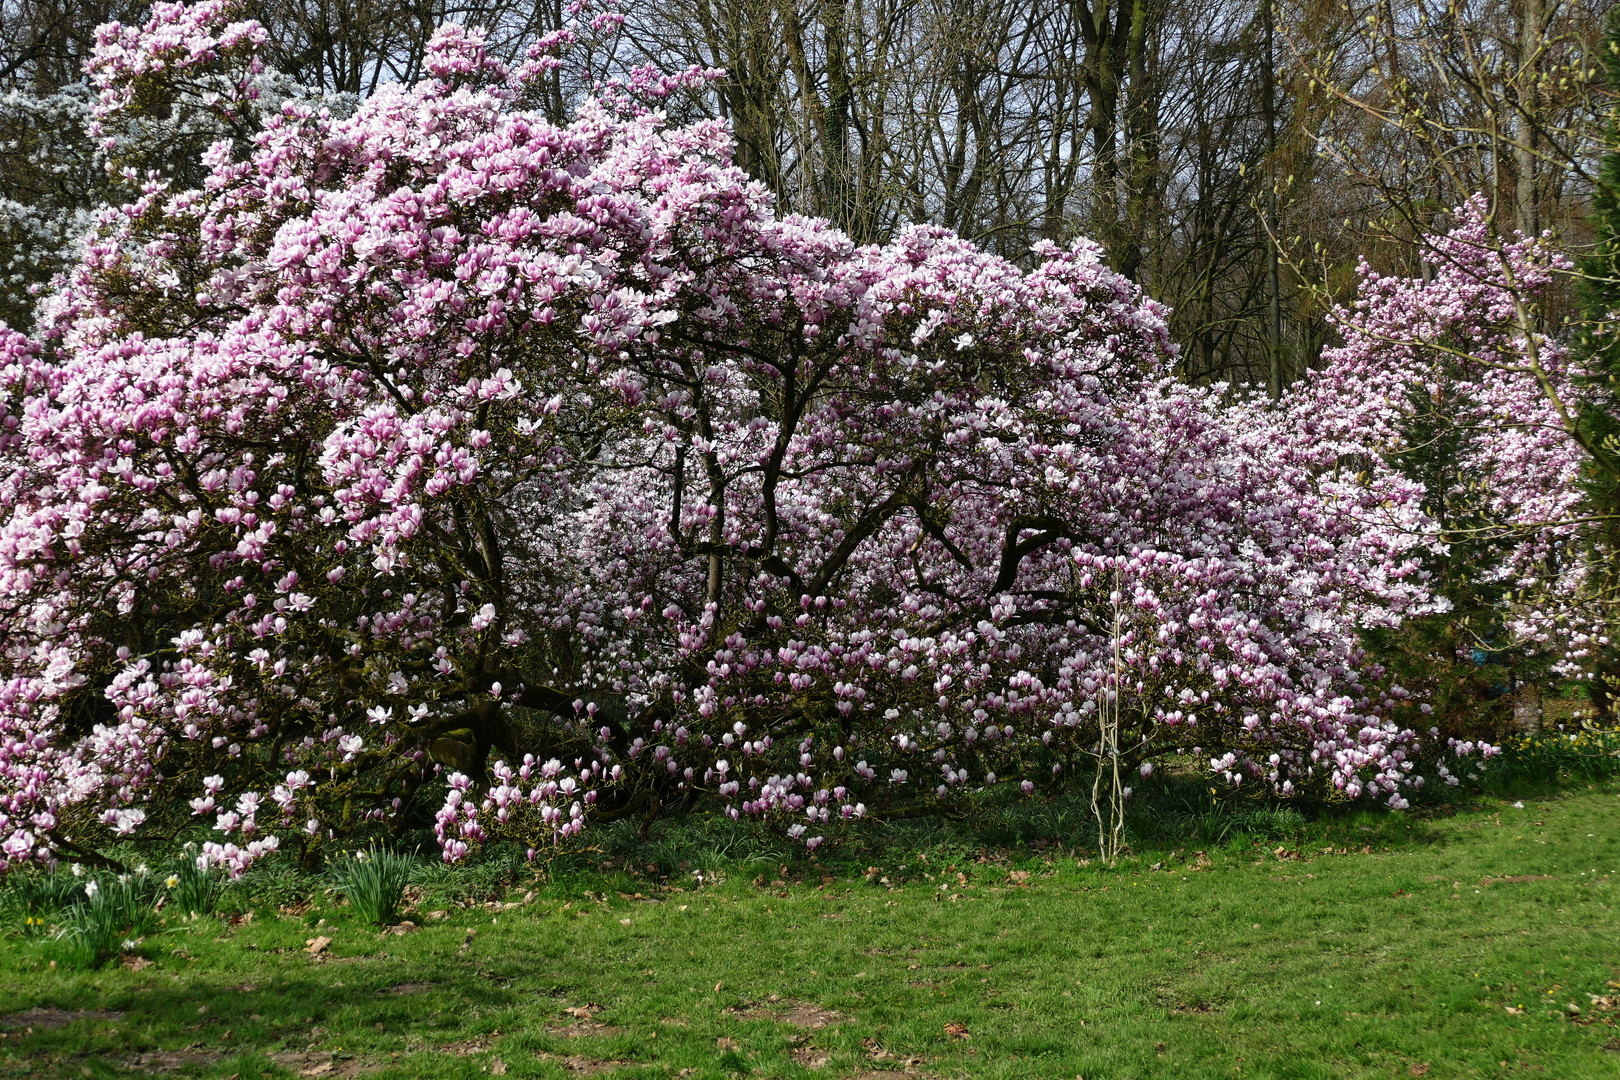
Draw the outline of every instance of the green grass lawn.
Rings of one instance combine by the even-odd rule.
[[[0,940],[0,1077],[102,1077],[155,1074],[237,1077],[345,1076],[886,1077],[1452,1077],[1533,1075],[1562,1080],[1620,1076],[1620,916],[1620,790],[1608,785],[1512,803],[1492,798],[1439,818],[1364,816],[1307,827],[1285,845],[1145,855],[1108,870],[1056,851],[973,858],[916,852],[872,875],[823,873],[813,864],[759,881],[742,870],[705,883],[576,877],[515,892],[516,906],[415,913],[422,929],[385,937],[330,904],[292,915],[260,907],[251,918],[170,925],[144,942],[149,965],[82,972],[49,966],[50,948],[17,935]]]

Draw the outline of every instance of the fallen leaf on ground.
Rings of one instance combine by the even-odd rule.
[[[318,936],[318,937],[306,940],[306,952],[313,956],[322,953],[331,943],[332,939],[327,936]]]
[[[728,1037],[717,1038],[716,1047],[723,1050],[734,1050],[738,1048],[738,1044],[735,1039]]]
[[[507,1070],[506,1064],[499,1058],[495,1058],[491,1063],[489,1070],[492,1075],[500,1076],[506,1074]]]
[[[950,1038],[965,1040],[970,1038],[970,1032],[964,1024],[955,1022],[944,1024],[944,1031]]]

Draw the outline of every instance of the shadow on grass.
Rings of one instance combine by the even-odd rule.
[[[413,1054],[447,1059],[484,1054],[502,1016],[515,1011],[557,1013],[559,1031],[567,1027],[560,1002],[584,990],[567,980],[515,989],[517,980],[534,981],[531,961],[511,955],[448,967],[441,962],[425,975],[421,956],[397,963],[380,953],[313,962],[309,974],[290,977],[283,965],[259,982],[241,979],[241,966],[206,974],[172,972],[165,980],[133,980],[120,971],[104,978],[63,969],[53,977],[36,968],[28,1009],[0,1016],[0,1077],[109,1076],[171,1074],[344,1077],[393,1065],[409,1076]],[[185,966],[185,951],[160,957],[158,971]],[[212,973],[234,981],[210,980]]]
[[[598,890],[633,889],[639,883],[667,884],[729,878],[775,880],[859,877],[872,867],[893,867],[924,857],[940,865],[984,861],[1016,863],[1060,853],[1079,859],[1095,858],[1096,834],[1087,784],[1054,795],[1026,797],[1006,787],[970,796],[954,813],[912,819],[860,821],[813,856],[769,825],[710,812],[673,813],[654,823],[644,839],[637,820],[603,823],[587,834],[587,847],[531,864],[520,846],[496,844],[453,868],[437,859],[431,843],[409,836],[404,849],[419,851],[408,898],[421,910],[474,906],[499,901],[512,889],[547,888],[582,896]],[[1499,758],[1483,776],[1461,789],[1426,790],[1410,811],[1393,813],[1378,805],[1254,797],[1211,787],[1204,776],[1168,768],[1137,784],[1127,811],[1128,854],[1149,862],[1176,852],[1225,852],[1234,856],[1318,843],[1396,851],[1444,843],[1449,833],[1432,827],[1433,820],[1502,799],[1554,797],[1569,786],[1571,751],[1548,739]],[[218,898],[219,911],[300,910],[328,895],[331,880],[300,870],[293,858],[262,859]],[[0,908],[33,912],[43,904],[39,875],[13,874],[0,887]]]
[[[1005,789],[976,796],[962,811],[929,817],[861,823],[813,856],[759,822],[737,822],[712,814],[671,815],[655,823],[644,841],[635,822],[612,823],[596,834],[592,850],[552,861],[548,869],[551,881],[624,885],[642,880],[672,881],[700,874],[793,879],[825,874],[842,879],[923,856],[936,865],[982,861],[1016,862],[1060,853],[1080,859],[1095,858],[1097,837],[1089,790],[1077,787],[1052,797],[1025,797]],[[1137,786],[1127,809],[1129,853],[1142,858],[1180,850],[1243,852],[1329,840],[1358,847],[1407,848],[1444,842],[1444,834],[1431,826],[1432,819],[1454,813],[1463,802],[1455,796],[1432,798],[1401,814],[1365,804],[1327,804],[1213,793],[1202,777],[1162,772]],[[491,860],[513,866],[512,854],[490,853]]]

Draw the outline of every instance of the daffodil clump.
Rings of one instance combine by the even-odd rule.
[[[91,966],[100,966],[119,956],[138,951],[146,935],[156,923],[156,880],[144,864],[130,873],[87,875],[82,885],[82,896],[68,908],[56,938],[71,951],[79,953],[78,959]]]
[[[1620,730],[1582,727],[1575,730],[1547,730],[1510,736],[1503,741],[1501,754],[1484,766],[1493,779],[1510,782],[1550,783],[1570,779],[1596,780],[1620,775]]]

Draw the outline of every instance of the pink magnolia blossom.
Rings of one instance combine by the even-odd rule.
[[[179,800],[245,836],[268,804],[317,846],[342,822],[393,820],[449,773],[434,831],[452,862],[498,833],[562,843],[603,803],[662,805],[701,795],[817,846],[874,806],[951,802],[988,784],[1061,785],[1116,751],[1128,767],[1183,748],[1228,782],[1401,800],[1417,783],[1418,737],[1394,717],[1409,696],[1368,668],[1355,629],[1431,603],[1413,561],[1424,527],[1412,492],[1385,478],[1368,488],[1322,475],[1312,436],[1290,435],[1269,413],[1175,381],[1164,310],[1108,268],[1090,242],[1039,246],[1029,272],[936,228],[909,228],[887,245],[859,248],[823,221],[786,216],[736,166],[724,124],[671,125],[646,102],[668,87],[652,77],[607,89],[561,125],[525,108],[526,87],[552,53],[513,73],[487,58],[477,32],[448,29],[435,38],[423,84],[384,88],[344,119],[290,102],[239,153],[221,144],[198,191],[152,184],[130,205],[105,213],[80,263],[44,304],[38,340],[0,334],[0,638],[10,664],[0,695],[0,830],[8,863],[111,837],[148,805]],[[159,8],[146,28],[108,30],[93,65],[109,116],[164,73],[250,68],[258,32],[208,4]],[[268,836],[204,849],[234,873],[277,844]],[[1122,741],[1104,750],[1098,716],[1120,714]]]
[[[1350,485],[1371,492],[1416,487],[1398,476],[1395,461],[1412,450],[1406,428],[1414,394],[1443,410],[1447,430],[1460,434],[1458,456],[1440,491],[1414,493],[1446,504],[1463,498],[1477,511],[1467,528],[1504,552],[1498,563],[1485,569],[1488,579],[1510,586],[1504,647],[1553,652],[1563,675],[1579,675],[1590,667],[1597,649],[1607,644],[1605,605],[1593,552],[1578,542],[1582,474],[1587,458],[1571,431],[1581,394],[1565,344],[1537,327],[1539,305],[1554,276],[1569,269],[1568,261],[1538,238],[1492,236],[1483,197],[1457,208],[1457,225],[1445,235],[1429,237],[1429,271],[1422,279],[1378,275],[1363,264],[1360,293],[1353,306],[1334,315],[1344,343],[1324,353],[1325,370],[1294,393],[1288,420],[1319,469],[1356,477]],[[1398,525],[1391,519],[1389,528],[1427,533],[1432,544],[1446,539],[1433,520]],[[1414,491],[1392,497],[1392,505],[1413,502]]]

